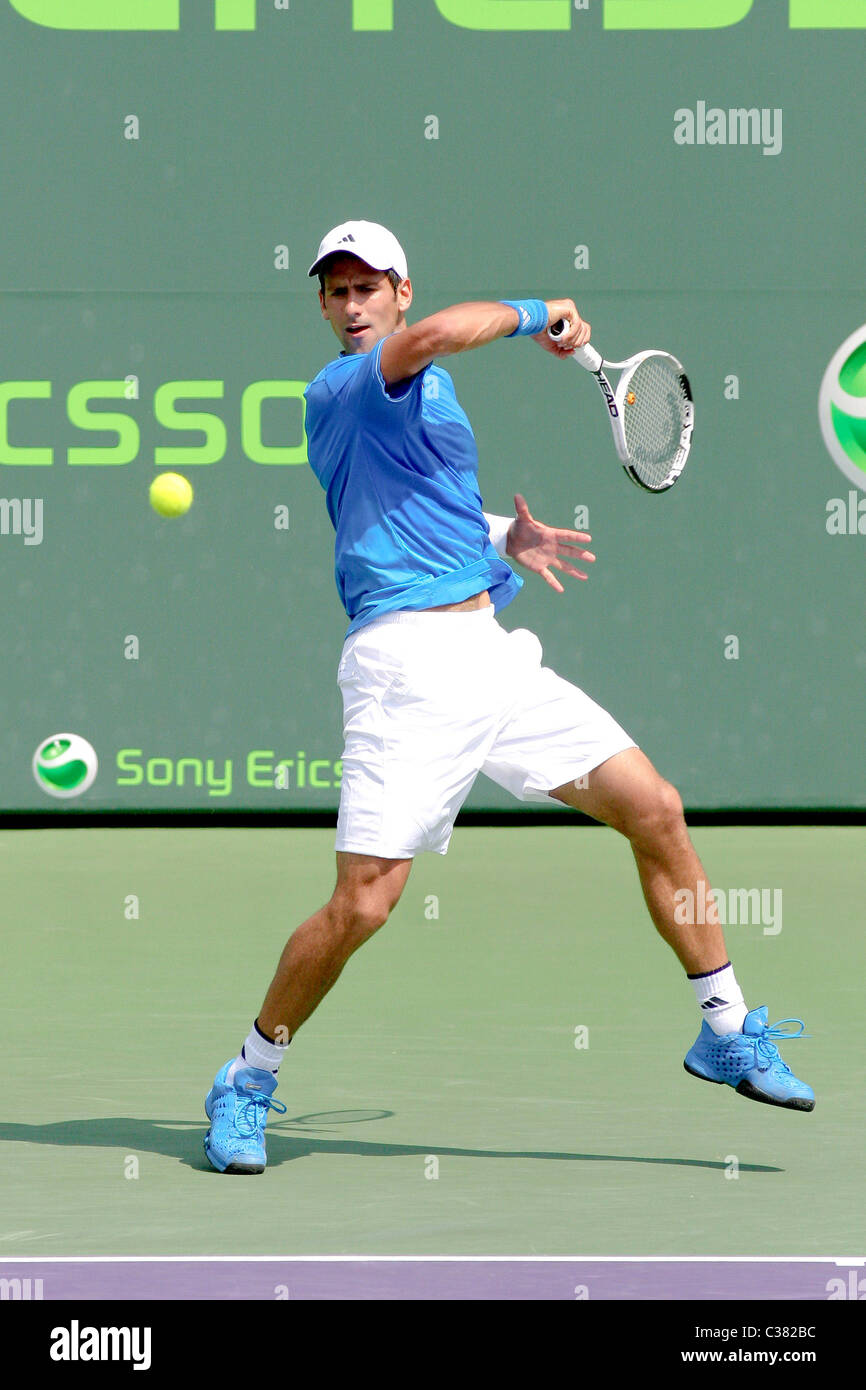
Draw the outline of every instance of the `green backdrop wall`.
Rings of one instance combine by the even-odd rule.
[[[386,222],[407,249],[417,317],[464,299],[571,295],[593,326],[593,342],[611,358],[653,345],[672,349],[688,367],[697,406],[692,462],[681,484],[660,498],[640,493],[621,472],[593,382],[524,341],[502,342],[446,362],[477,434],[485,508],[508,513],[519,490],[541,520],[570,527],[587,515],[597,561],[586,584],[568,580],[561,596],[532,574],[501,622],[537,631],[548,663],[610,709],[694,808],[863,807],[864,555],[866,548],[866,243],[864,223],[866,0],[617,0],[258,0],[104,0],[0,0],[0,104],[3,205],[0,221],[0,549],[3,733],[0,743],[0,810],[330,810],[338,805],[342,707],[334,675],[347,622],[333,584],[333,536],[320,487],[306,464],[301,390],[338,348],[305,272],[326,229],[349,217]],[[50,734],[73,731],[90,741],[100,760],[97,779],[79,798],[55,802],[35,782],[32,754]],[[166,467],[187,474],[197,494],[188,516],[166,522],[148,508],[149,480]],[[503,791],[479,777],[467,808],[519,809]]]

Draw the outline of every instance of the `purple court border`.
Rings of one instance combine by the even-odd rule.
[[[521,1300],[785,1300],[866,1299],[866,1261],[862,1258],[739,1258],[428,1257],[190,1257],[0,1258],[0,1299],[127,1301],[236,1300]]]

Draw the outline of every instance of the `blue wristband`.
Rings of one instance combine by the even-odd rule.
[[[542,300],[532,299],[523,301],[515,301],[505,300],[499,301],[517,310],[519,321],[518,327],[507,337],[518,336],[533,336],[543,331],[548,325],[548,312],[546,304]]]

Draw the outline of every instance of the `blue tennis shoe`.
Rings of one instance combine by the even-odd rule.
[[[219,1071],[205,1102],[205,1112],[212,1124],[204,1139],[204,1149],[209,1162],[217,1171],[235,1174],[257,1174],[263,1172],[267,1163],[264,1132],[269,1110],[285,1113],[287,1106],[271,1098],[277,1084],[277,1077],[271,1072],[250,1067],[239,1067],[233,1078],[233,1084],[226,1084],[226,1074],[235,1059],[231,1059]]]
[[[684,1060],[685,1070],[694,1076],[718,1084],[729,1084],[740,1094],[754,1100],[795,1110],[812,1111],[815,1103],[813,1089],[793,1075],[781,1057],[774,1039],[791,1039],[803,1036],[804,1022],[798,1019],[784,1019],[772,1025],[767,1024],[768,1007],[762,1006],[746,1014],[741,1032],[718,1037],[705,1020],[698,1038]],[[783,1031],[782,1024],[800,1024],[797,1032]]]

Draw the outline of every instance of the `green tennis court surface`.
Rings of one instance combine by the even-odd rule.
[[[203,1157],[203,1099],[219,1066],[240,1049],[289,932],[329,897],[334,879],[333,830],[124,830],[8,831],[0,834],[4,910],[2,996],[4,1082],[0,1112],[0,1254],[13,1255],[323,1254],[851,1255],[864,1249],[864,1099],[862,875],[866,830],[859,828],[698,828],[692,836],[716,890],[764,888],[782,917],[727,926],[727,943],[749,1006],[768,1003],[770,1021],[799,1015],[811,1037],[782,1045],[783,1056],[817,1091],[812,1115],[776,1111],[688,1077],[681,1064],[700,1024],[691,988],[646,915],[629,846],[617,833],[564,818],[562,827],[457,828],[447,857],[421,856],[390,922],[351,959],[335,988],[291,1044],[277,1094],[289,1111],[268,1121],[268,1172],[248,1179],[214,1174]]]

